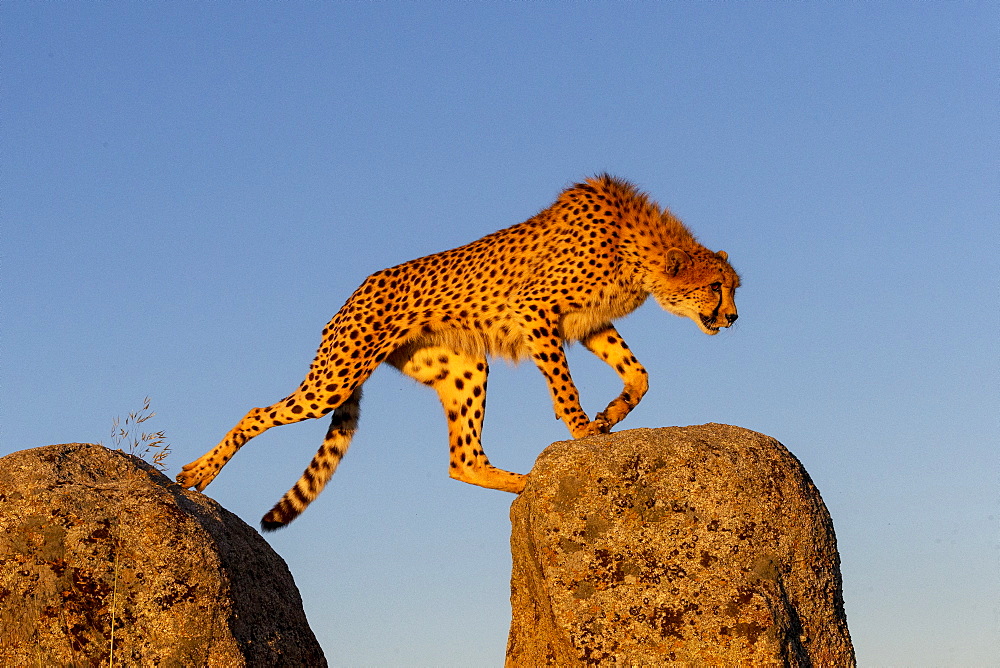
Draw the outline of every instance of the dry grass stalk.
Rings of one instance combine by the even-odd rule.
[[[127,449],[128,453],[149,461],[161,471],[166,469],[165,461],[171,450],[170,446],[167,442],[164,431],[147,432],[141,431],[137,436],[135,432],[139,425],[154,417],[156,413],[150,410],[151,399],[147,396],[144,400],[143,406],[139,411],[131,412],[122,423],[119,417],[114,417],[111,437],[114,445],[118,450],[123,450],[123,444]]]

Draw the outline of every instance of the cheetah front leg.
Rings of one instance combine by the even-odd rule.
[[[586,348],[604,361],[615,370],[624,382],[624,388],[621,394],[617,397],[594,420],[607,425],[608,429],[621,421],[641,400],[648,388],[648,374],[635,357],[616,329],[611,324],[585,337],[582,342]]]
[[[448,347],[425,347],[399,350],[388,361],[407,375],[436,390],[447,417],[450,450],[449,461],[449,474],[451,478],[483,487],[520,494],[525,485],[525,476],[500,469],[491,465],[482,447],[481,436],[485,407],[488,366],[485,358],[471,356]]]
[[[545,336],[551,333],[548,330],[541,332],[542,336],[533,336],[526,339],[533,360],[545,378],[550,392],[557,419],[562,419],[575,439],[600,433],[607,433],[612,425],[600,420],[590,421],[579,401],[579,393],[571,377],[561,341],[557,336]]]

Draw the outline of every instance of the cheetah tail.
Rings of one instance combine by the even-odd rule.
[[[261,520],[261,527],[266,532],[274,531],[286,525],[296,518],[318,496],[332,476],[344,455],[347,451],[357,427],[360,410],[361,389],[359,386],[347,400],[332,413],[331,423],[323,443],[298,481]]]

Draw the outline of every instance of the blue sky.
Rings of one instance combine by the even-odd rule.
[[[109,440],[112,419],[139,408],[147,394],[174,451],[167,461],[170,475],[214,445],[250,407],[270,404],[296,387],[312,359],[322,327],[365,276],[379,269],[458,245],[528,218],[574,181],[605,170],[633,181],[686,222],[707,246],[727,251],[743,279],[738,326],[713,338],[649,303],[618,326],[650,373],[651,390],[620,428],[724,422],[778,437],[803,462],[824,496],[839,535],[848,619],[862,666],[989,665],[1000,655],[1000,467],[997,243],[1000,218],[1000,11],[992,3],[4,3],[0,8],[0,107],[3,124],[0,454],[50,443]],[[289,528],[267,537],[295,575],[312,625],[333,665],[500,665],[509,621],[509,495],[449,480],[444,418],[434,394],[387,368],[368,381],[359,433],[340,470],[319,500]],[[495,465],[525,473],[546,444],[569,436],[552,415],[543,379],[531,365],[494,364],[483,444]],[[273,430],[245,447],[206,492],[252,525],[296,479],[322,439],[326,424],[312,421]],[[593,414],[620,390],[616,376],[577,346],[568,355],[586,409]]]

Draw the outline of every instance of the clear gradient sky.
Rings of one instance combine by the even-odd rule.
[[[2,147],[2,359],[0,454],[58,442],[109,441],[112,420],[140,407],[147,394],[172,447],[169,475],[213,446],[250,407],[272,403],[296,387],[311,361],[323,326],[365,276],[381,268],[464,243],[532,216],[571,183],[604,170],[633,181],[690,225],[706,246],[727,251],[743,278],[738,326],[713,338],[650,303],[618,326],[650,373],[651,391],[620,428],[725,422],[770,434],[798,455],[823,494],[837,528],[849,625],[862,666],[995,666],[1000,655],[1000,451],[998,231],[1000,227],[1000,14],[997,3],[71,3],[3,2],[0,8]],[[296,576],[311,623],[333,666],[500,666],[509,622],[509,496],[448,479],[445,419],[433,393],[386,368],[367,382],[360,431],[340,470],[319,500],[288,529],[266,536]],[[544,446],[569,434],[553,417],[544,382],[532,365],[495,363],[483,442],[495,465],[526,473]],[[246,446],[206,492],[252,525],[296,479],[323,438],[325,420],[275,429]],[[577,346],[569,361],[591,415],[620,390],[616,376]]]

